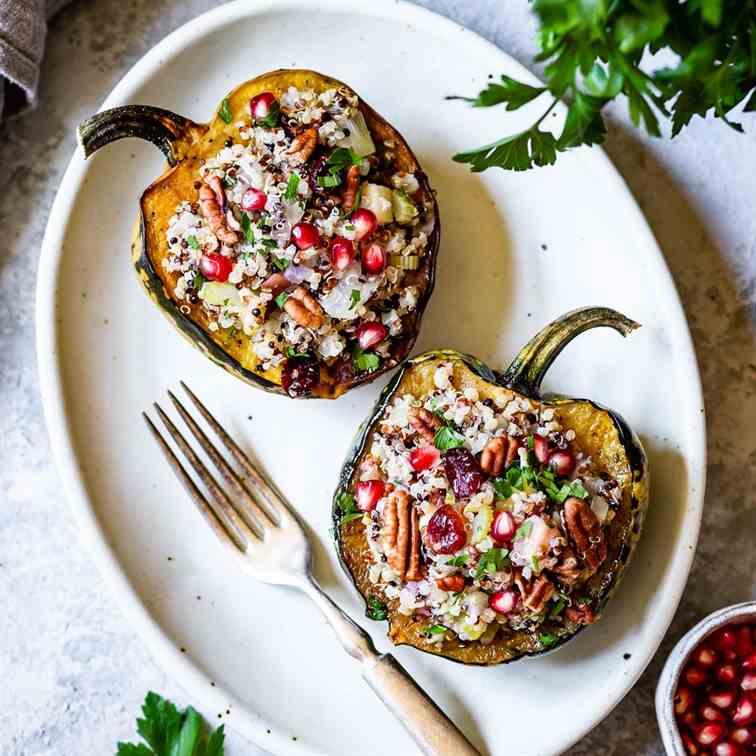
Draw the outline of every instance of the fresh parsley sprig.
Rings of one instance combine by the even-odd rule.
[[[756,4],[754,0],[547,0],[534,0],[533,8],[541,25],[538,37],[540,52],[534,60],[546,64],[544,71],[546,86],[532,86],[503,75],[500,82],[492,82],[474,98],[464,98],[478,108],[504,104],[506,110],[516,110],[544,96],[544,109],[531,127],[479,148],[457,154],[453,160],[470,165],[475,173],[493,167],[517,171],[553,164],[558,154],[577,146],[599,144],[605,140],[606,127],[602,113],[604,107],[621,94],[625,96],[632,122],[654,136],[661,136],[660,118],[671,118],[673,138],[697,115],[705,118],[710,113],[740,132],[743,127],[729,116],[732,110],[743,103],[745,112],[756,110]],[[668,49],[677,56],[676,65],[648,70],[641,66],[645,53],[654,53]],[[559,134],[540,128],[559,100],[567,102],[567,116]]]

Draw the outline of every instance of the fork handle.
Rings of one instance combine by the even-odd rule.
[[[455,725],[413,679],[396,659],[390,654],[376,655],[363,660],[363,677],[378,696],[414,739],[424,754],[431,756],[481,756]]]

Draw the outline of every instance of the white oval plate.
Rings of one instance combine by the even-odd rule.
[[[601,623],[550,657],[492,669],[469,668],[402,648],[396,655],[475,742],[490,753],[551,754],[565,750],[609,712],[643,671],[668,626],[685,584],[697,539],[704,486],[704,420],[698,372],[683,312],[662,256],[632,197],[602,151],[580,150],[560,157],[555,167],[519,174],[493,170],[476,177],[449,156],[513,130],[528,117],[443,100],[447,94],[476,92],[492,73],[533,78],[503,52],[449,21],[404,2],[353,3],[349,0],[245,2],[219,7],[174,32],[144,57],[117,86],[103,107],[133,102],[161,105],[201,121],[209,118],[221,97],[237,83],[267,70],[293,66],[315,68],[347,81],[406,136],[438,191],[444,229],[436,293],[427,312],[418,348],[455,347],[474,353],[495,367],[505,367],[517,348],[546,322],[580,305],[598,304],[616,307],[645,326],[625,341],[607,330],[584,335],[569,347],[551,371],[547,387],[594,398],[622,412],[648,446],[653,474],[653,498],[644,535],[630,572]],[[138,195],[163,168],[162,156],[148,144],[132,141],[113,144],[87,163],[76,153],[54,202],[44,242],[38,287],[38,355],[47,420],[62,481],[89,546],[128,616],[155,656],[213,720],[220,711],[232,727],[276,753],[404,754],[414,752],[412,743],[361,681],[357,669],[305,598],[289,591],[254,584],[224,555],[160,458],[139,414],[185,378],[231,431],[254,449],[265,468],[311,525],[318,540],[316,559],[319,578],[348,611],[360,618],[364,609],[336,563],[328,534],[331,491],[353,433],[377,396],[379,385],[364,387],[335,402],[297,402],[251,389],[218,369],[182,340],[140,290],[129,259],[129,242]],[[363,619],[381,648],[387,648],[383,625]]]

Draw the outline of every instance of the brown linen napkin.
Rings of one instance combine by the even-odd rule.
[[[47,27],[47,20],[69,0],[0,0],[0,118],[4,118],[21,112],[36,105],[37,88]]]

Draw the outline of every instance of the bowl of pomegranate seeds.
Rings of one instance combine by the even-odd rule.
[[[676,756],[742,756],[756,752],[756,602],[752,601],[723,608],[710,615],[690,630],[678,643],[670,654],[659,681],[656,694],[656,711],[662,737],[667,753]]]

